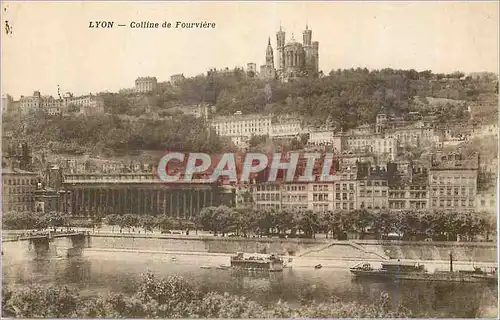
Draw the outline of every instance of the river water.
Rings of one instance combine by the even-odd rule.
[[[287,269],[282,273],[274,273],[265,275],[237,274],[229,270],[214,269],[221,264],[229,264],[229,257],[182,255],[162,254],[123,252],[105,252],[86,248],[82,257],[67,259],[40,261],[29,259],[10,261],[5,261],[3,266],[4,284],[15,285],[40,284],[48,283],[73,285],[79,287],[82,295],[111,292],[133,292],[142,274],[149,271],[158,276],[178,275],[196,283],[206,290],[235,293],[255,300],[264,305],[280,300],[286,301],[293,305],[299,303],[305,292],[317,301],[326,300],[333,294],[344,301],[370,302],[377,300],[382,292],[387,292],[393,304],[401,303],[419,317],[494,317],[497,313],[497,287],[480,284],[405,282],[400,283],[358,280],[354,280],[349,273],[348,264],[344,267],[315,269],[310,267],[295,267]],[[205,269],[200,266],[211,266],[211,269]]]

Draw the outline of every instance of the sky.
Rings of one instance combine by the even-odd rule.
[[[319,41],[319,68],[327,74],[331,69],[358,67],[372,69],[393,68],[451,72],[459,70],[466,72],[498,71],[498,2],[267,2],[96,2],[24,2],[2,1],[2,21],[8,21],[12,33],[7,35],[2,24],[1,33],[2,56],[1,67],[1,91],[17,99],[21,95],[30,95],[36,90],[56,96],[58,84],[63,92],[68,91],[78,95],[105,91],[115,92],[122,88],[132,88],[138,76],[155,76],[160,81],[168,81],[172,74],[182,73],[186,76],[192,76],[206,72],[209,68],[244,67],[248,62],[264,65],[266,48],[269,36],[276,56],[276,31],[282,26],[288,42],[293,32],[296,40],[302,41],[302,33],[307,23],[312,32],[313,41]],[[217,23],[215,29],[132,29],[128,27],[132,21],[173,22],[194,22],[205,21]],[[111,29],[89,28],[89,21],[115,21],[115,27]],[[127,24],[120,28],[116,24]]]

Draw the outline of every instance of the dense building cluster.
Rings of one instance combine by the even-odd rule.
[[[105,94],[74,96],[68,92],[55,98],[36,91],[30,96],[22,96],[16,101],[9,94],[2,98],[2,110],[5,114],[16,113],[23,115],[38,112],[53,116],[79,114],[98,115],[110,112],[131,123],[170,118],[183,114],[198,117],[202,127],[197,135],[230,139],[239,151],[248,151],[254,137],[265,137],[265,142],[296,142],[294,151],[335,153],[335,181],[306,183],[266,182],[264,173],[247,185],[236,185],[222,180],[211,185],[198,180],[188,184],[164,185],[153,172],[157,163],[152,161],[105,159],[88,155],[49,155],[40,161],[45,166],[40,175],[33,173],[33,160],[27,145],[14,145],[6,131],[3,136],[3,162],[3,211],[61,211],[77,215],[108,214],[112,213],[165,214],[181,218],[194,217],[203,207],[222,204],[236,206],[249,205],[264,209],[289,209],[321,211],[366,209],[411,210],[427,209],[464,211],[483,210],[494,212],[496,207],[495,188],[483,180],[484,173],[497,173],[496,163],[483,161],[478,153],[465,154],[456,147],[473,139],[498,139],[498,124],[480,125],[462,122],[456,124],[437,121],[435,112],[410,112],[403,117],[394,117],[394,108],[378,108],[374,123],[341,127],[345,117],[330,116],[319,125],[314,125],[286,109],[278,114],[264,112],[247,114],[220,104],[219,116],[212,100],[207,102],[206,90],[216,96],[217,80],[241,76],[253,86],[247,87],[264,92],[266,108],[271,102],[271,88],[268,80],[290,81],[297,78],[319,78],[319,43],[312,38],[312,30],[306,25],[301,44],[292,36],[288,43],[282,28],[276,33],[276,46],[274,50],[269,37],[264,64],[259,69],[255,63],[247,63],[246,76],[266,80],[261,82],[246,78],[241,69],[210,69],[205,76],[187,79],[182,73],[171,75],[169,83],[159,83],[156,77],[138,77],[133,88],[120,90],[121,95]],[[493,101],[477,99],[477,105],[469,105],[468,112],[472,121],[487,102],[490,106]],[[171,97],[190,82],[197,90],[182,92],[186,99],[179,102]],[[410,100],[418,106],[421,100],[430,100],[426,106],[434,105],[434,98],[413,96]],[[429,80],[431,84],[441,81],[459,84],[463,77]],[[131,137],[142,143],[152,137],[141,131],[141,137]],[[280,102],[287,103],[291,92],[281,92]],[[227,98],[227,102],[243,111],[236,98]],[[124,109],[138,106],[138,115],[127,114]],[[117,106],[105,106],[113,111],[105,110],[104,96]],[[352,77],[360,75],[352,70]],[[420,79],[418,74],[410,79]],[[449,153],[449,146],[456,151]]]
[[[30,96],[21,96],[19,100],[14,100],[12,96],[8,95],[2,98],[2,107],[5,113],[19,113],[24,115],[31,113],[39,113],[39,112],[50,115],[80,114],[91,115],[104,113],[104,102],[101,96],[91,94],[80,96],[75,96],[68,92],[57,98],[47,95],[41,95],[40,91],[36,91]]]

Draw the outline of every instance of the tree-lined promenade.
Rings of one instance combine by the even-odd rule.
[[[110,226],[113,232],[129,232],[136,229],[145,233],[158,231],[181,230],[197,234],[198,230],[210,231],[213,235],[246,237],[253,236],[262,237],[275,236],[285,238],[315,238],[317,234],[325,234],[327,238],[343,240],[353,236],[362,239],[384,239],[395,237],[404,240],[422,240],[430,238],[437,241],[474,241],[479,235],[488,240],[496,230],[496,218],[494,214],[482,212],[430,211],[417,211],[412,210],[402,211],[360,209],[351,211],[341,210],[324,212],[284,210],[259,210],[251,207],[241,208],[232,208],[225,206],[203,208],[197,218],[190,220],[182,220],[163,215],[156,216],[127,214],[121,215],[96,215],[86,220],[81,226],[99,230],[103,224]],[[71,227],[76,226],[74,219],[62,214],[37,215],[29,212],[14,212],[3,215],[3,229],[24,230]]]

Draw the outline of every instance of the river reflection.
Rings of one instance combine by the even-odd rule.
[[[338,268],[289,268],[282,273],[260,274],[252,274],[216,269],[217,265],[229,263],[229,257],[176,255],[165,255],[142,253],[104,252],[88,250],[79,258],[42,261],[27,260],[4,264],[4,283],[24,285],[34,283],[70,284],[80,287],[82,295],[111,292],[134,292],[142,274],[149,271],[159,276],[178,275],[199,285],[204,291],[212,290],[243,295],[265,305],[280,300],[286,301],[293,305],[300,303],[301,299],[313,297],[317,301],[329,300],[332,294],[345,301],[371,302],[377,300],[382,292],[387,292],[393,304],[401,303],[419,317],[481,317],[491,313],[496,308],[497,294],[496,287],[479,284],[404,282],[382,282],[371,280],[354,280],[347,269]],[[201,266],[211,266],[211,269],[202,269]]]

